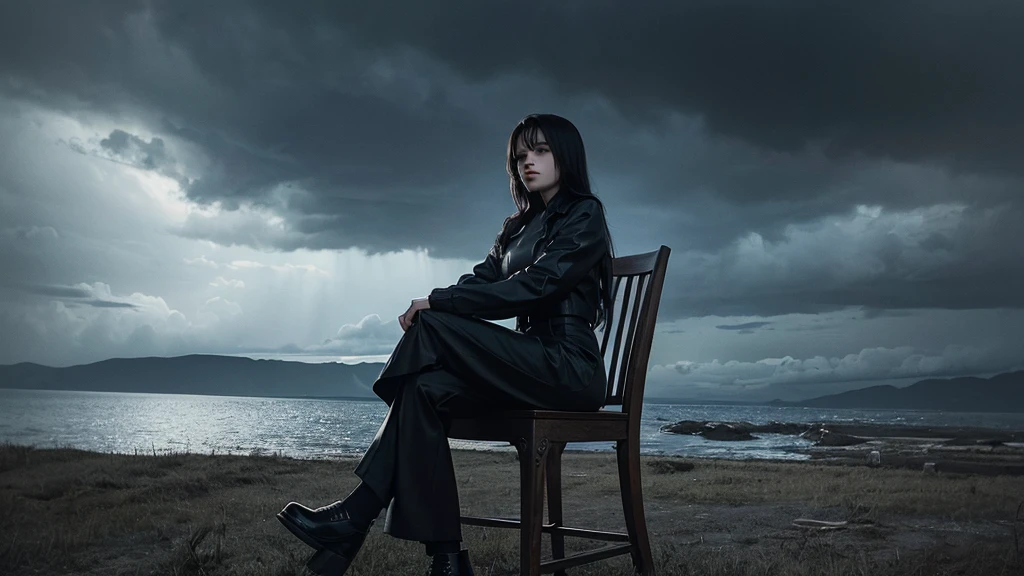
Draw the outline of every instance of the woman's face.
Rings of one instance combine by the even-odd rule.
[[[560,173],[555,163],[554,157],[548,145],[542,132],[538,131],[534,149],[530,150],[522,137],[518,138],[516,145],[515,154],[519,176],[529,191],[537,193],[549,191],[558,185],[560,178]]]

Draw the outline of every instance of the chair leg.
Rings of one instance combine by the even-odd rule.
[[[563,526],[561,480],[561,456],[566,446],[566,442],[552,442],[547,455],[547,468],[545,472],[547,489],[548,517],[549,522],[555,526]],[[565,557],[564,536],[560,534],[551,534],[552,559],[560,559]],[[554,576],[567,576],[564,570],[555,571]]]
[[[640,477],[639,440],[635,437],[631,440],[617,440],[616,447],[621,496],[627,530],[633,547],[631,554],[636,571],[645,576],[654,576],[655,572],[644,512],[642,490]]]
[[[520,517],[521,547],[521,576],[540,576],[542,521],[543,523],[544,472],[549,444],[546,438],[538,438],[532,433],[529,438],[520,439],[517,448],[519,455],[521,482],[521,513]]]

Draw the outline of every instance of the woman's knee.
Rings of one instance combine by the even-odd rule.
[[[429,323],[435,322],[439,314],[444,314],[446,313],[437,310],[429,309],[430,308],[421,310],[417,314],[417,322],[422,321]]]
[[[424,309],[417,312],[412,323],[407,330],[408,331],[421,328],[422,326],[434,323],[434,317],[435,311],[428,309]]]

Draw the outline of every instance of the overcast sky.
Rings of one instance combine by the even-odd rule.
[[[1024,3],[990,1],[766,2],[751,0],[668,2],[366,2],[30,1],[0,2],[0,363],[31,361],[58,367],[116,357],[217,353],[323,361],[385,360],[402,334],[396,318],[414,298],[451,283],[485,256],[505,216],[514,211],[504,168],[505,141],[517,121],[530,112],[552,112],[572,119],[584,136],[596,193],[605,201],[617,255],[673,248],[647,382],[650,396],[718,399],[802,398],[871,384],[970,374],[985,375],[1024,367],[1024,55]]]

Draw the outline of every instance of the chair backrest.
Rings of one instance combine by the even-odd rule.
[[[601,352],[605,360],[608,373],[608,385],[605,405],[621,405],[622,411],[637,415],[641,412],[648,365],[658,311],[671,248],[662,245],[658,250],[646,253],[614,258],[612,262],[614,313],[611,324],[605,324],[598,333],[601,341]]]

